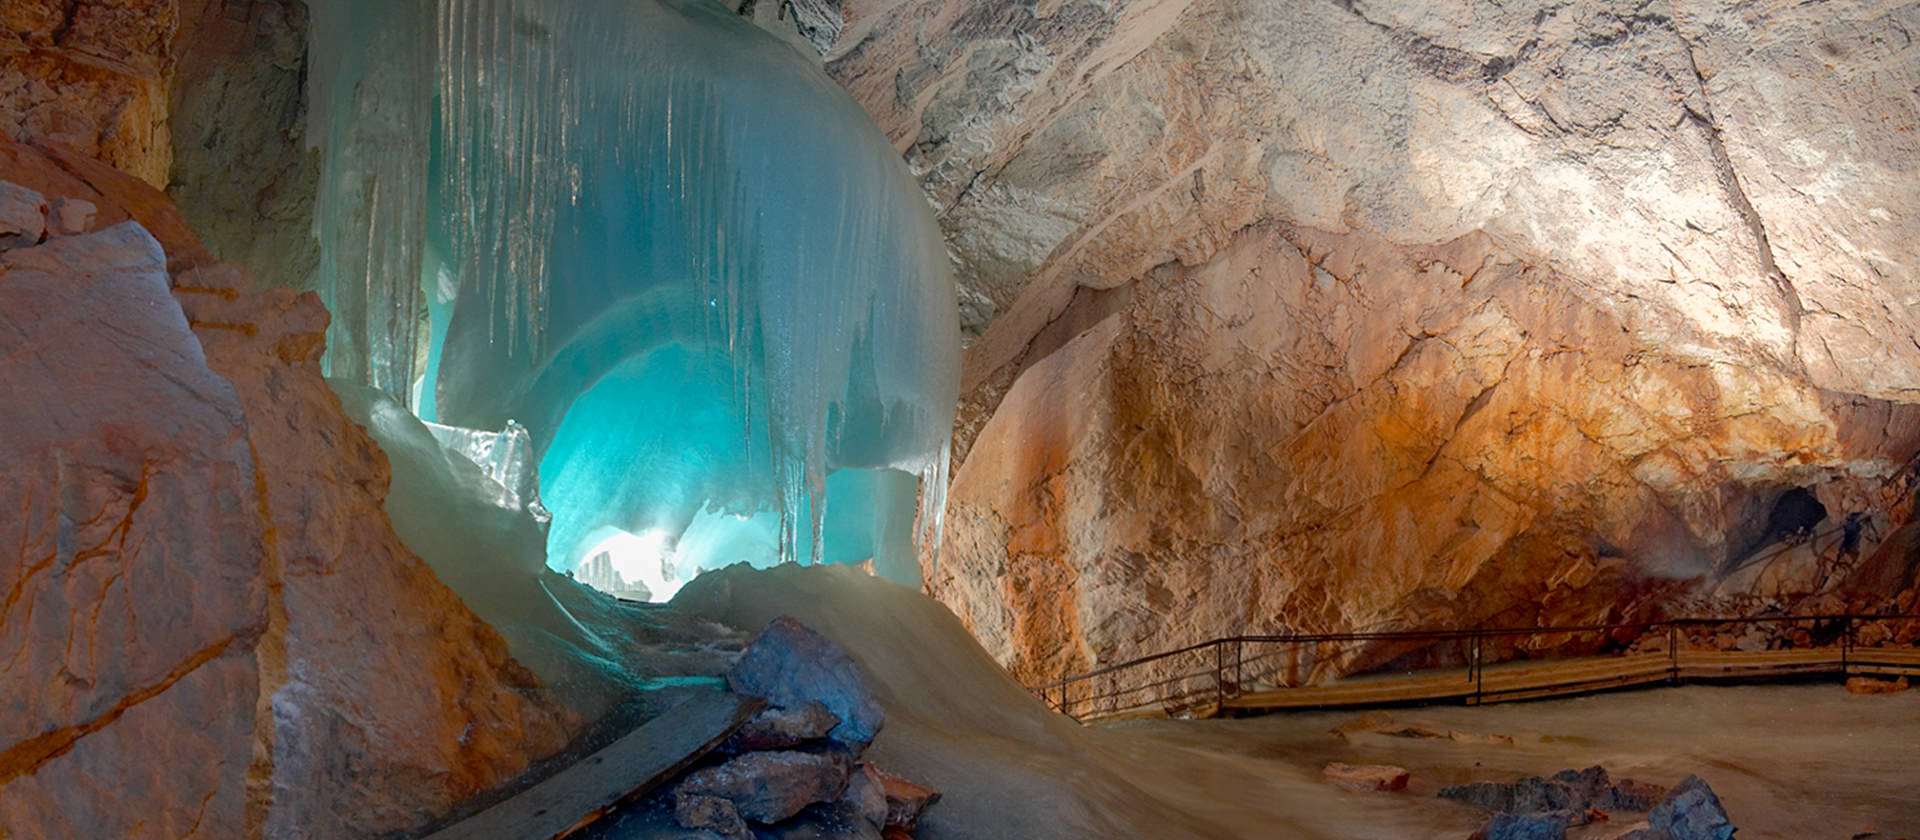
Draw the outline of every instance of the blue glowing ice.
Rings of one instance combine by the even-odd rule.
[[[541,495],[553,514],[547,562],[568,571],[591,559],[663,597],[698,570],[738,561],[873,561],[881,574],[918,584],[914,523],[925,551],[938,539],[950,432],[958,389],[957,316],[947,255],[929,207],[895,151],[856,103],[806,57],[709,0],[332,0],[314,5],[315,61],[313,134],[323,146],[322,240],[326,291],[340,316],[332,371],[414,399],[424,418],[488,430],[518,419],[541,450]],[[423,33],[418,45],[377,33]]]

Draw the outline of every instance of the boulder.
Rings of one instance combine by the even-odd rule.
[[[1477,782],[1443,788],[1437,794],[1442,797],[1470,803],[1491,811],[1524,815],[1564,811],[1571,823],[1586,823],[1591,812],[1633,811],[1644,812],[1664,793],[1663,789],[1628,780],[1613,783],[1604,767],[1594,766],[1581,770],[1562,770],[1550,778],[1526,777],[1511,783]]]
[[[827,710],[826,706],[817,700],[810,700],[795,708],[768,708],[759,713],[720,747],[721,752],[737,753],[786,749],[827,737],[840,722],[840,718]]]
[[[142,225],[121,221],[96,231],[0,252],[0,392],[0,506],[19,515],[0,518],[0,582],[20,609],[0,611],[0,655],[12,664],[0,678],[0,800],[0,835],[18,837],[364,837],[416,829],[566,745],[580,722],[507,654],[505,644],[398,542],[381,510],[387,463],[329,392],[316,363],[328,315],[315,297],[284,290],[245,296],[239,274],[209,266],[168,276],[169,253]],[[16,175],[0,147],[0,178]]]
[[[1332,762],[1323,767],[1323,777],[1335,784],[1350,790],[1387,792],[1404,790],[1411,774],[1403,768],[1385,765],[1350,765],[1339,762]]]
[[[743,653],[728,676],[729,686],[738,693],[765,698],[774,708],[797,709],[817,701],[840,720],[829,736],[857,752],[871,742],[884,720],[884,711],[872,694],[858,665],[836,644],[791,618],[781,617],[773,620]]]
[[[0,837],[183,837],[196,824],[205,836],[246,837],[249,780],[262,713],[255,640],[269,630],[267,556],[242,401],[231,383],[213,372],[169,288],[161,246],[139,225],[121,224],[87,236],[65,237],[0,253],[0,488],[0,592],[8,593],[0,615],[0,752]]]
[[[1672,840],[1727,840],[1735,835],[1736,829],[1717,797],[1706,782],[1698,777],[1690,775],[1671,790],[1648,814],[1648,821],[1652,831],[1661,832]]]
[[[838,800],[846,789],[852,764],[844,755],[818,752],[776,751],[750,753],[733,758],[717,766],[696,771],[686,776],[674,790],[676,806],[685,797],[716,797],[730,801],[742,817],[763,824],[777,823],[795,815],[810,805]]]
[[[46,232],[48,207],[47,203],[40,193],[17,184],[0,181],[0,249],[27,247],[37,244]]]

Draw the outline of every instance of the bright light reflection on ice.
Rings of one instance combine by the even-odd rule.
[[[658,530],[637,534],[608,526],[597,530],[590,537],[590,547],[584,551],[576,573],[580,580],[604,591],[641,600],[663,601],[671,598],[683,583],[675,568],[675,554],[671,536]]]

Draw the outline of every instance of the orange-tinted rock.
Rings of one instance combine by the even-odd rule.
[[[1245,632],[1607,620],[1650,613],[1778,608],[1835,590],[1846,577],[1895,580],[1868,607],[1914,585],[1904,553],[1853,566],[1911,515],[1903,489],[1920,396],[1920,327],[1913,317],[1920,219],[1904,198],[1920,187],[1916,46],[1906,6],[1863,2],[1842,17],[1787,5],[1705,4],[1629,20],[1596,3],[1471,8],[1443,3],[1282,5],[1203,0],[1010,7],[981,0],[854,2],[828,66],[895,140],[931,195],[958,262],[969,345],[955,442],[956,478],[937,592],[1017,675],[1032,683],[1209,638]],[[1790,487],[1811,487],[1832,515],[1801,548],[1762,557],[1768,504]],[[1853,554],[1835,549],[1849,513],[1874,523]],[[1375,650],[1318,668],[1319,675],[1383,662],[1401,651]]]
[[[1908,690],[1909,684],[1907,678],[1901,677],[1896,680],[1885,680],[1861,676],[1849,678],[1846,682],[1845,687],[1848,692],[1854,694],[1877,694],[1896,693]]]
[[[1356,791],[1392,792],[1405,789],[1409,779],[1409,772],[1403,768],[1384,765],[1350,765],[1339,762],[1332,762],[1323,767],[1323,776],[1334,784]]]
[[[393,533],[382,509],[386,460],[341,408],[317,370],[326,314],[313,296],[283,291],[241,297],[238,273],[209,265],[169,280],[162,246],[134,223],[0,253],[0,374],[10,398],[0,418],[0,504],[21,514],[0,522],[0,544],[11,545],[0,571],[0,655],[12,664],[1,677],[0,834],[23,837],[369,837],[415,828],[565,746],[579,724]]]
[[[137,221],[163,246],[170,269],[175,271],[207,262],[211,259],[197,235],[186,224],[166,194],[143,181],[46,138],[32,138],[26,142],[15,142],[0,136],[0,178],[38,191],[48,199],[83,200],[96,206],[90,229],[98,230],[128,220]]]
[[[269,609],[275,623],[259,651],[265,684],[262,711],[274,724],[261,738],[272,745],[272,804],[264,831],[270,836],[369,836],[418,826],[462,800],[516,776],[534,760],[565,747],[577,724],[509,654],[500,636],[472,614],[394,534],[382,506],[388,479],[386,460],[361,427],[348,418],[318,370],[327,314],[315,295],[282,289],[230,298],[240,279],[207,269],[178,277],[178,291],[213,369],[235,384],[248,419],[249,441],[259,466],[258,502],[271,530],[264,575],[271,583]]]
[[[254,732],[255,642],[268,627],[267,582],[258,572],[265,555],[244,417],[234,387],[207,368],[201,349],[169,294],[161,247],[138,226],[125,224],[88,236],[54,238],[43,246],[0,253],[0,378],[8,396],[0,417],[0,517],[0,656],[8,665],[0,676],[0,738],[0,835],[19,837],[243,837]]]
[[[955,476],[937,592],[1016,675],[1030,683],[1227,634],[1369,628],[1598,623],[1646,615],[1697,585],[1700,598],[1791,600],[1840,584],[1836,515],[1816,529],[1805,573],[1791,578],[1740,565],[1764,538],[1765,506],[1786,487],[1812,486],[1829,508],[1888,521],[1907,515],[1903,475],[1920,444],[1920,408],[1832,394],[1762,363],[1706,360],[1650,339],[1559,276],[1477,235],[1427,248],[1284,226],[1250,228],[1205,266],[1165,269],[1134,284],[1126,305],[1020,373]],[[1281,676],[1305,680],[1386,662],[1406,649],[1376,645]]]
[[[866,770],[878,779],[887,803],[886,827],[892,829],[913,830],[924,811],[939,801],[942,794],[927,787],[878,769],[869,764],[864,766]]]
[[[177,25],[176,0],[11,0],[0,14],[0,135],[18,140],[35,135],[50,138],[158,187],[165,187],[172,156],[167,125],[168,80],[174,66],[170,43]]]

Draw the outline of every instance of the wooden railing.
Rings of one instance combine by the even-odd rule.
[[[1590,692],[1657,682],[1777,679],[1839,674],[1920,675],[1920,614],[1850,614],[1735,618],[1692,618],[1652,622],[1551,627],[1232,636],[1147,656],[1030,688],[1054,709],[1081,720],[1157,715],[1206,717],[1228,711],[1345,707],[1446,701],[1479,704]]]

